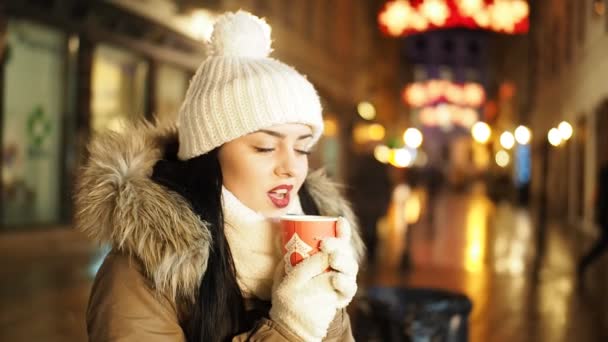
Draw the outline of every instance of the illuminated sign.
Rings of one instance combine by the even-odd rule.
[[[490,30],[507,34],[518,34],[527,33],[529,29],[529,4],[524,0],[391,0],[386,3],[378,16],[378,20],[381,31],[392,36],[404,36],[436,29],[459,28],[482,29]]]

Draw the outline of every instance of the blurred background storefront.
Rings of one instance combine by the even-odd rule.
[[[2,164],[1,208],[3,230],[34,229],[48,226],[69,224],[71,220],[71,191],[76,170],[85,153],[84,148],[91,135],[105,129],[119,130],[128,120],[155,119],[168,119],[175,115],[185,93],[188,81],[203,56],[203,46],[199,41],[179,31],[178,18],[173,26],[158,26],[155,21],[129,10],[119,3],[101,2],[27,1],[4,4],[2,20],[3,41],[1,130]],[[156,12],[165,12],[161,7]]]

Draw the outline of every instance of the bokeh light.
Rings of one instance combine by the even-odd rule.
[[[487,143],[489,140],[491,136],[491,129],[487,123],[479,121],[481,122],[478,122],[473,125],[471,130],[474,140],[480,143]]]
[[[530,142],[531,138],[531,131],[525,126],[521,125],[515,129],[515,138],[517,142],[521,145],[526,145]]]
[[[408,128],[405,132],[403,136],[403,139],[406,145],[407,146],[411,148],[417,148],[421,146],[423,141],[423,136],[419,129],[413,128]]]
[[[374,106],[370,103],[366,101],[365,101],[358,103],[357,110],[358,112],[361,117],[366,120],[372,120],[374,119],[376,115],[376,111]]]
[[[381,125],[376,123],[369,126],[368,133],[371,140],[376,141],[382,140],[385,136],[385,128]]]
[[[403,168],[407,167],[411,165],[415,159],[415,154],[411,151],[405,148],[402,148],[393,150],[392,158],[390,160],[391,165],[399,168]]]
[[[548,140],[550,144],[554,146],[558,146],[561,144],[562,140],[562,135],[558,129],[556,128],[551,128],[549,132],[548,133]]]
[[[513,147],[515,143],[515,139],[512,133],[507,131],[504,131],[500,137],[500,143],[502,147],[508,150],[509,150]]]
[[[327,137],[333,137],[337,135],[338,129],[337,123],[335,119],[331,118],[323,119],[324,123],[324,128],[323,135]]]
[[[388,163],[391,157],[391,149],[385,145],[379,145],[375,147],[374,151],[374,155],[375,159],[384,164]]]
[[[503,168],[509,165],[510,161],[510,158],[509,153],[503,150],[499,150],[501,151],[498,151],[495,157],[495,160],[498,166],[503,167]]]
[[[571,124],[566,121],[562,121],[558,126],[558,129],[561,135],[562,140],[566,141],[570,139],[572,137],[573,133],[573,129],[571,125]]]

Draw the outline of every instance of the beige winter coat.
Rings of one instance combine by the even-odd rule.
[[[145,124],[140,124],[122,133],[108,133],[96,138],[89,147],[90,158],[79,177],[76,195],[76,226],[99,243],[112,245],[112,251],[106,258],[95,279],[87,312],[87,327],[90,341],[185,341],[182,323],[188,318],[187,306],[194,302],[200,281],[207,267],[210,239],[207,223],[200,220],[183,197],[150,180],[154,164],[165,155],[168,144],[178,138],[174,127],[156,127]],[[339,193],[337,187],[320,172],[310,173],[306,183],[322,215],[347,217],[354,226],[353,243],[360,257],[363,253],[363,246],[352,210]],[[235,341],[283,341],[298,341],[287,329],[266,318],[251,332],[234,337]],[[343,309],[336,315],[325,341],[353,341],[348,314]],[[262,302],[246,301],[246,308],[252,309]]]

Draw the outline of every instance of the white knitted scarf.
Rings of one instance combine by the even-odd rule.
[[[237,280],[243,296],[248,299],[254,297],[264,300],[270,300],[274,271],[281,258],[281,253],[278,243],[278,226],[270,219],[244,205],[237,197],[223,186],[222,191],[222,199],[225,228],[225,235],[229,244],[236,270]],[[288,208],[287,213],[294,214],[303,214],[298,196],[294,196]]]

